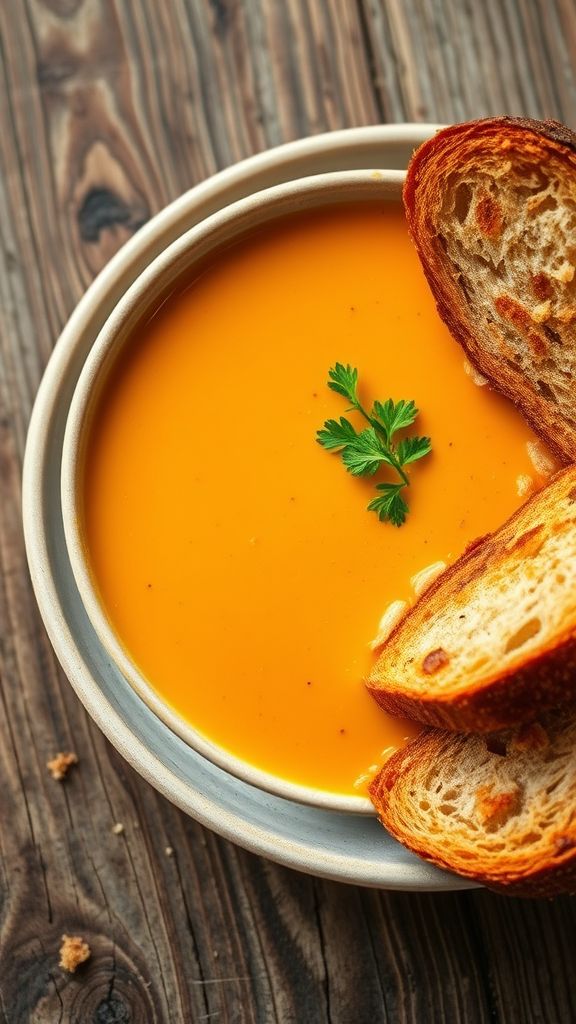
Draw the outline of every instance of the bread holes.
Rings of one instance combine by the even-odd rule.
[[[561,778],[556,778],[550,784],[546,786],[545,791],[546,797],[551,797],[552,793],[556,792],[562,780]]]
[[[499,853],[503,852],[506,848],[505,843],[501,842],[494,843],[478,843],[479,848],[487,853],[492,854]]]
[[[547,325],[544,325],[543,330],[549,340],[556,345],[562,346],[562,341],[561,337],[557,331]]]
[[[457,220],[463,225],[468,215],[472,199],[472,190],[470,186],[467,182],[463,182],[457,186],[455,191],[454,210],[454,214]]]
[[[485,741],[487,750],[491,753],[500,757],[505,757],[507,753],[507,748],[506,741],[500,736],[495,735],[486,737]],[[489,763],[489,760],[482,761],[482,767]]]
[[[504,261],[500,260],[497,264],[488,256],[477,255],[476,259],[481,264],[498,278],[503,278]]]
[[[509,637],[505,647],[505,653],[509,654],[525,645],[528,641],[534,638],[542,629],[542,621],[537,615],[526,622],[514,633]]]
[[[509,368],[511,370],[516,374],[520,372],[519,366],[518,364],[520,359],[516,357],[512,359],[505,357],[503,361]]]
[[[453,801],[459,799],[461,794],[461,790],[456,788],[452,788],[447,790],[444,795],[444,799],[448,801]]]
[[[452,816],[456,811],[456,807],[452,804],[441,803],[439,809],[441,813],[447,816]]]
[[[533,831],[527,833],[516,841],[515,845],[519,847],[525,847],[542,841],[542,835],[538,832]]]
[[[514,190],[521,199],[527,196],[534,196],[548,189],[551,183],[549,177],[541,171],[534,169],[532,180],[535,184],[529,184],[517,185]]]
[[[556,396],[553,390],[547,382],[539,378],[536,383],[538,390],[542,396],[549,399],[549,400],[556,401]]]
[[[539,824],[543,832],[553,827],[555,820],[556,816],[557,815],[553,814],[544,818],[539,818]]]
[[[461,275],[459,275],[458,280],[459,286],[469,306],[472,304],[472,299],[471,294],[474,290],[468,281]]]
[[[490,654],[484,653],[478,657],[470,664],[469,668],[469,672],[472,673],[479,671],[482,669],[492,660]]]
[[[549,194],[542,196],[538,193],[528,201],[527,205],[530,213],[535,213],[539,215],[546,212],[556,210],[558,207],[558,201],[553,195]]]
[[[454,821],[458,828],[463,828],[470,831],[472,833],[478,834],[480,830],[477,823],[464,816],[459,812],[455,817]],[[473,836],[474,840],[477,836]]]

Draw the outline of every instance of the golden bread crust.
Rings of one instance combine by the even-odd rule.
[[[552,175],[576,200],[576,135],[558,122],[499,117],[450,126],[423,144],[415,153],[409,165],[403,193],[410,231],[442,318],[472,364],[490,383],[513,401],[537,433],[564,463],[576,460],[575,402],[566,416],[566,404],[561,410],[554,395],[555,388],[573,389],[569,374],[556,375],[551,385],[549,363],[576,314],[570,283],[574,268],[569,262],[551,278],[544,255],[521,250],[521,234],[514,240],[514,253],[496,243],[518,191],[518,181],[511,178],[515,171],[538,174],[542,167],[553,167]],[[466,275],[448,243],[459,230],[457,202],[447,207],[447,196],[457,192],[458,184],[476,177],[480,180],[476,192],[467,198],[473,207],[466,215],[466,240],[476,239],[484,255],[477,258],[488,265],[492,256],[498,265],[492,267],[489,290],[483,283],[483,311],[469,293]],[[510,346],[511,335],[534,366],[540,367],[538,385],[526,376],[525,367],[514,364],[518,354]],[[523,284],[514,295],[502,278],[502,258],[516,262],[515,272]],[[526,197],[521,213],[514,209],[515,220],[530,219],[544,203],[538,192]],[[572,211],[566,203],[565,218],[568,236],[572,231]],[[489,176],[495,186],[489,195],[479,178]],[[546,303],[556,288],[559,296],[552,313]],[[561,301],[563,273],[567,300]],[[576,346],[576,337],[568,340]]]
[[[537,733],[533,747],[525,741],[515,744],[516,734],[500,737],[502,753],[491,753],[489,743],[477,736],[458,736],[430,728],[387,761],[368,789],[382,825],[399,841],[425,860],[511,896],[546,897],[576,890],[576,824],[573,813],[576,795],[576,718],[557,716],[544,720],[550,743],[543,745]],[[540,772],[542,787],[532,784]],[[547,783],[552,795],[546,794]]]

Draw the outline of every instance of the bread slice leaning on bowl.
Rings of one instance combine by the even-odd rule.
[[[509,894],[540,897],[576,890],[576,706],[576,640],[576,465],[562,471],[499,529],[476,542],[434,582],[390,635],[366,685],[383,709],[469,735],[430,729],[388,760],[370,785],[370,795],[383,825],[400,842],[432,863]],[[563,462],[576,461],[576,135],[557,123],[499,117],[446,128],[416,152],[409,166],[403,195],[410,229],[440,314],[475,368],[510,399]]]
[[[510,895],[549,896],[576,890],[576,713],[557,714],[499,737],[461,736],[430,728],[390,758],[370,785],[370,794],[382,824],[397,840],[428,861]]]
[[[404,199],[410,231],[441,316],[478,371],[517,405],[533,428],[565,463],[576,458],[576,135],[559,123],[500,117],[455,125],[443,130],[417,150],[410,163],[404,188]]]
[[[563,470],[496,531],[477,541],[431,585],[390,634],[366,684],[379,705],[386,711],[460,732],[488,732],[522,723],[538,716],[543,709],[576,701],[576,465]]]

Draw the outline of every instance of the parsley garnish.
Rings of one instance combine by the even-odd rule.
[[[409,509],[402,492],[410,483],[403,467],[426,456],[431,450],[430,437],[406,436],[395,443],[394,438],[397,432],[411,426],[419,413],[413,401],[375,401],[369,414],[358,399],[358,370],[348,365],[337,363],[329,371],[328,387],[346,399],[351,407],[348,411],[358,411],[370,425],[359,432],[346,417],[327,420],[317,434],[317,442],[328,451],[339,453],[348,472],[355,476],[373,476],[383,465],[392,468],[400,480],[375,484],[379,493],[366,507],[377,514],[380,521],[388,521],[399,527],[404,523]]]

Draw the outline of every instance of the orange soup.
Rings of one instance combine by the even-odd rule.
[[[99,594],[120,641],[160,697],[209,739],[258,768],[300,784],[346,795],[363,792],[355,783],[390,748],[402,743],[416,728],[382,713],[362,687],[372,659],[369,643],[389,602],[414,598],[409,577],[437,560],[450,561],[476,536],[496,527],[519,505],[518,476],[536,476],[526,448],[533,435],[512,406],[466,375],[463,354],[438,317],[398,204],[370,202],[297,214],[260,230],[225,251],[141,325],[108,380],[93,419],[85,457],[83,508],[86,547]],[[353,479],[314,439],[325,419],[345,414],[346,402],[326,388],[327,370],[337,361],[357,365],[365,399],[413,399],[421,411],[414,429],[432,437],[433,454],[410,467],[409,517],[401,529],[380,522],[365,507],[374,493],[374,480]]]

